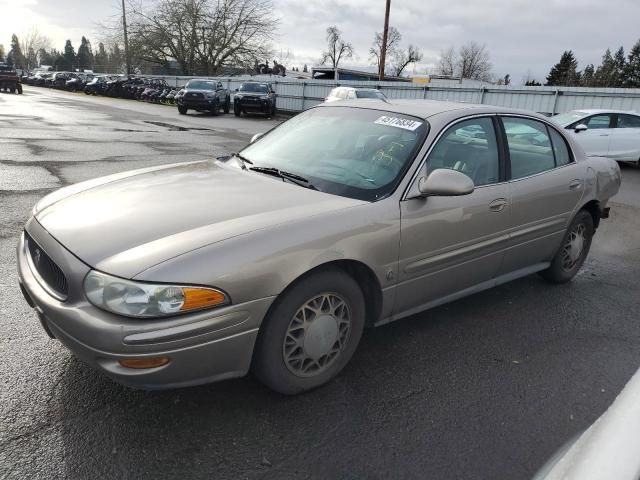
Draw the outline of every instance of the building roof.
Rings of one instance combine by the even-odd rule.
[[[340,68],[337,69],[330,67],[314,67],[312,70],[312,78],[316,79],[335,79],[336,70],[338,74],[338,80],[357,80],[378,81],[378,73]],[[392,81],[411,82],[411,79],[406,77],[398,77],[385,75],[384,81]],[[320,74],[317,77],[316,74]]]

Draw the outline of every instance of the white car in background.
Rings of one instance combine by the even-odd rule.
[[[368,88],[340,87],[333,88],[325,100],[325,102],[332,102],[344,100],[367,99],[373,99],[386,100],[386,96],[376,89]]]
[[[553,121],[568,130],[572,130],[572,135],[583,148],[589,156],[599,156],[608,157],[618,161],[640,163],[640,114],[636,112],[611,110],[583,109],[585,110],[575,110],[550,117]]]

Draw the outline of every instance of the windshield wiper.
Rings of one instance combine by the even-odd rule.
[[[264,167],[256,166],[250,168],[250,170],[278,177],[283,179],[283,181],[286,179],[297,185],[301,186],[315,190],[319,190],[309,180],[297,174],[285,171],[272,167]]]
[[[253,162],[242,155],[238,153],[233,153],[232,155],[242,161],[242,168],[246,170],[247,169],[246,164],[254,165],[253,164]]]

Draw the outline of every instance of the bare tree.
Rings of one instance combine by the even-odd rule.
[[[416,63],[422,60],[423,56],[422,52],[418,49],[410,44],[406,50],[397,50],[394,55],[393,62],[392,71],[393,69],[393,75],[399,77],[407,66],[412,63]]]
[[[492,65],[490,62],[490,57],[485,45],[481,45],[473,41],[471,41],[459,48],[459,56],[457,64],[457,69],[460,77],[464,79],[471,79],[485,81],[490,81]]]
[[[48,50],[51,46],[51,42],[49,38],[41,34],[36,26],[33,26],[28,32],[23,34],[20,42],[21,46],[21,49],[25,56],[27,69],[30,69],[38,65],[38,52],[42,49]]]
[[[438,74],[440,75],[452,77],[455,75],[455,71],[458,61],[456,52],[454,47],[452,46],[447,49],[441,52],[440,57],[439,63],[437,69]]]
[[[141,61],[167,65],[172,59],[178,63],[183,74],[188,75],[200,72],[210,75],[220,74],[225,67],[240,67],[249,68],[256,60],[271,57],[271,45],[279,20],[273,14],[272,0],[156,0],[148,10],[143,4],[133,7],[129,15],[129,38],[131,55]]]
[[[390,63],[392,58],[398,53],[398,49],[402,36],[396,27],[390,26],[388,31],[387,40],[386,57],[387,61],[385,61],[386,64]],[[383,34],[380,32],[375,32],[373,43],[369,51],[369,59],[372,65],[375,65],[379,71],[381,54],[383,39]]]
[[[321,64],[330,63],[333,68],[337,68],[342,59],[352,58],[354,53],[353,46],[342,38],[342,32],[335,26],[331,26],[326,29],[327,51],[322,52]]]

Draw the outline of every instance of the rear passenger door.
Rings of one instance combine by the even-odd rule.
[[[575,133],[575,137],[587,154],[589,156],[608,156],[609,152],[609,147],[613,132],[613,116],[610,114],[597,114],[580,121],[578,124],[585,124],[588,128],[587,130]]]
[[[565,139],[551,126],[539,120],[525,117],[503,116],[502,120],[505,142],[507,146],[510,194],[512,200],[511,213],[510,245],[506,253],[500,274],[506,274],[524,269],[541,269],[543,263],[550,261],[558,248],[577,205],[582,196],[584,188],[585,166],[576,163]]]

